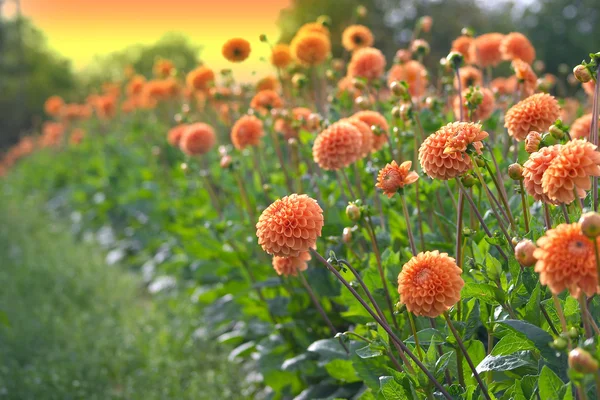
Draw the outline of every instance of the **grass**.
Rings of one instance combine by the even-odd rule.
[[[138,279],[117,266],[106,266],[104,256],[94,245],[77,242],[65,226],[54,224],[50,219],[19,201],[0,194],[0,310],[8,319],[8,325],[0,324],[0,398],[25,400],[32,399],[237,399],[241,398],[240,374],[227,360],[225,349],[217,347],[214,340],[198,338],[193,334],[200,324],[200,311],[188,299],[175,295],[149,298],[144,292]]]

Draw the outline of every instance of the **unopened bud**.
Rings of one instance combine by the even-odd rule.
[[[361,216],[361,211],[359,207],[355,204],[354,203],[350,203],[346,208],[346,214],[350,220],[355,222],[360,220]]]
[[[508,166],[508,174],[511,179],[515,181],[519,181],[523,179],[523,168],[520,164],[516,163],[514,163]]]
[[[292,84],[293,84],[295,88],[300,89],[306,86],[306,85],[308,81],[305,75],[300,73],[297,73],[292,76]]]
[[[421,30],[426,33],[430,32],[432,26],[433,20],[430,16],[423,16],[420,20],[420,22]]]
[[[576,340],[579,336],[579,332],[577,328],[573,327],[570,327],[567,333],[570,339]]]
[[[430,51],[430,47],[427,41],[426,41],[422,39],[417,39],[413,41],[411,48],[412,52],[423,56],[428,55]]]
[[[331,66],[334,71],[341,72],[344,70],[344,66],[345,66],[344,60],[337,58],[331,60]]]
[[[565,136],[565,134],[563,130],[559,127],[555,125],[551,125],[549,129],[549,132],[555,139],[560,140],[564,138]]]
[[[593,79],[592,78],[592,77],[589,70],[583,65],[580,64],[573,68],[573,74],[578,81],[582,83],[586,83]]]
[[[355,102],[356,106],[363,110],[365,110],[369,108],[370,107],[370,103],[368,99],[366,97],[362,96],[358,96],[355,100]]]
[[[400,107],[396,106],[394,106],[391,111],[391,114],[393,118],[398,119],[401,117]]]
[[[272,188],[273,187],[269,184],[265,184],[267,183],[263,184],[263,191],[267,193],[271,192]]]
[[[321,124],[322,119],[320,115],[317,113],[311,113],[308,118],[307,121],[307,128],[312,131],[319,129]]]
[[[364,80],[356,78],[353,78],[352,80],[352,84],[354,88],[358,90],[362,90],[365,89],[365,84]]]
[[[351,242],[352,240],[352,231],[350,227],[345,227],[343,230],[342,238],[343,242],[347,244]]]
[[[568,341],[564,338],[562,337],[558,337],[553,341],[551,345],[554,349],[558,350],[562,350],[566,349],[568,345]]]
[[[600,214],[596,212],[589,212],[582,215],[579,221],[581,225],[581,229],[583,234],[589,238],[593,239],[600,236]]]
[[[470,188],[474,186],[478,181],[477,178],[472,175],[468,174],[461,177],[461,181],[465,188]]]
[[[399,82],[397,81],[393,81],[389,86],[390,91],[395,95],[399,97],[405,95],[407,91],[405,86]]]
[[[399,64],[404,63],[410,61],[412,57],[412,53],[410,50],[404,49],[399,49],[396,53],[394,59],[394,63]]]
[[[332,69],[328,69],[325,71],[325,75],[328,80],[332,82],[335,81],[336,77],[335,73]]]
[[[331,27],[332,22],[330,17],[326,15],[322,15],[318,17],[316,22],[326,27]]]
[[[468,237],[472,236],[474,232],[471,228],[465,227],[462,231],[463,236]]]
[[[356,7],[356,15],[361,18],[362,18],[366,17],[368,12],[366,7],[361,5],[360,5]]]
[[[540,133],[535,131],[530,131],[525,140],[525,149],[527,153],[531,154],[538,151],[539,150],[542,137]]]
[[[464,60],[464,56],[461,53],[453,51],[454,52],[450,52],[446,58],[452,67],[452,68],[456,69],[462,65]]]
[[[520,264],[526,267],[532,266],[538,261],[534,256],[534,252],[536,248],[535,244],[529,239],[522,239],[515,247],[515,257]]]
[[[409,104],[402,104],[399,108],[400,113],[401,117],[404,121],[407,121],[411,119],[412,115],[412,106]]]
[[[221,158],[220,163],[221,168],[227,168],[231,165],[232,161],[232,157],[228,155],[225,155]]]
[[[262,42],[267,42],[268,39],[267,38],[266,34],[260,34],[259,39]]]
[[[474,36],[474,32],[472,28],[467,27],[463,27],[461,30],[461,35],[465,36],[472,37]]]
[[[594,373],[598,371],[598,362],[594,359],[590,353],[578,347],[569,352],[568,361],[569,367],[573,369],[578,372],[586,374],[590,374]]]

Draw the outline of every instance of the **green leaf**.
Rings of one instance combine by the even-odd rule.
[[[356,354],[361,358],[368,358],[377,357],[383,355],[384,353],[383,349],[378,348],[372,344],[370,344],[366,346],[357,350],[356,349]]]
[[[361,378],[358,377],[354,368],[351,360],[345,360],[338,359],[332,361],[325,365],[325,368],[331,377],[335,379],[349,383],[361,381]]]
[[[420,345],[428,345],[432,343],[435,344],[445,344],[445,338],[440,331],[434,328],[427,328],[417,332],[417,336]],[[414,336],[409,336],[405,341],[405,343],[415,344]]]
[[[320,359],[328,361],[335,359],[347,359],[348,355],[337,339],[324,339],[313,342],[307,349],[307,351],[318,354]]]
[[[391,376],[383,376],[379,378],[380,384],[380,389],[379,393],[382,395],[385,400],[410,400],[405,391],[403,387]]]
[[[239,358],[243,357],[253,351],[255,347],[255,342],[251,341],[250,341],[240,345],[231,351],[229,355],[228,356],[228,360],[232,362]]]
[[[281,369],[285,371],[297,371],[302,369],[302,365],[307,361],[313,359],[309,353],[304,353],[289,359],[285,360],[281,366]]]
[[[476,298],[488,304],[499,305],[503,303],[505,299],[505,295],[503,291],[494,286],[488,284],[478,283],[466,283],[461,292],[461,296],[463,299]]]
[[[562,400],[559,393],[564,384],[561,380],[551,369],[544,365],[541,372],[539,377],[538,388],[540,397],[545,400]]]
[[[0,310],[0,324],[4,325],[6,327],[10,327],[10,321],[7,314],[4,311]]]
[[[529,366],[536,371],[538,365],[533,361],[529,352],[527,351],[523,351],[512,354],[499,356],[487,355],[476,368],[479,373],[489,371],[510,371],[525,366]]]
[[[497,356],[508,355],[518,351],[535,350],[535,347],[532,342],[526,339],[519,335],[511,333],[503,337],[494,347],[490,355]]]

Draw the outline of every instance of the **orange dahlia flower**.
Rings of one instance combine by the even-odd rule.
[[[167,59],[157,59],[153,67],[153,71],[155,75],[156,76],[160,78],[164,78],[171,75],[175,67],[172,61],[171,61]]]
[[[405,304],[408,311],[418,316],[424,316],[434,318],[438,317],[457,303],[460,299],[460,293],[464,285],[464,281],[461,277],[462,270],[457,266],[454,258],[449,257],[447,253],[441,253],[437,251],[423,252],[416,255],[403,266],[398,278],[398,289],[401,303]]]
[[[97,98],[96,102],[94,104],[97,116],[101,119],[109,119],[113,117],[116,113],[116,99],[112,96],[108,95],[104,95]]]
[[[333,124],[318,135],[313,145],[312,153],[314,161],[324,170],[338,170],[347,166],[358,160],[361,156],[361,134],[352,124],[345,122],[338,122]]]
[[[293,39],[290,45],[290,49],[293,56],[298,62],[311,66],[319,65],[325,61],[330,54],[331,49],[331,45],[329,37],[321,33],[313,32],[309,32],[305,33],[298,33]]]
[[[259,144],[261,139],[264,135],[263,124],[261,120],[254,116],[250,115],[243,116],[233,125],[231,133],[231,139],[233,144],[239,151],[249,146],[255,146]]]
[[[292,110],[290,118],[278,118],[275,122],[274,128],[278,132],[282,133],[286,140],[293,138],[297,138],[299,133],[300,129],[304,129],[308,130],[308,120],[312,112],[310,109],[302,107],[297,107]]]
[[[571,203],[575,198],[575,193],[580,198],[585,198],[587,190],[591,190],[591,182],[590,177],[596,176],[600,176],[600,152],[596,151],[597,146],[584,140],[577,139],[566,143],[565,145],[561,146],[558,155],[553,159],[543,175],[542,180],[542,188],[544,192],[552,200],[567,204]]]
[[[64,103],[63,99],[59,96],[51,96],[45,101],[44,105],[44,109],[47,115],[52,116],[56,116],[60,115],[61,112],[64,105]]]
[[[554,294],[558,294],[567,288],[573,297],[579,297],[582,290],[586,295],[591,296],[598,292],[598,280],[594,246],[593,242],[582,233],[580,222],[570,224],[560,224],[555,229],[547,230],[546,235],[537,240],[538,247],[534,252],[534,256],[537,260],[534,270],[540,274],[540,283],[547,285]]]
[[[79,128],[76,128],[72,130],[72,131],[69,138],[69,143],[72,145],[77,145],[81,143],[85,136],[85,132],[84,130]]]
[[[251,48],[250,44],[246,39],[240,38],[232,38],[225,42],[222,48],[222,54],[224,58],[231,62],[236,63],[242,62],[247,59],[251,52]]]
[[[269,90],[276,91],[278,90],[280,86],[280,82],[279,81],[275,76],[270,75],[260,79],[256,84],[256,88],[257,92],[259,92],[265,90]]]
[[[381,51],[375,48],[369,47],[365,47],[355,51],[348,66],[348,76],[364,78],[368,80],[379,79],[385,72],[386,61],[385,57]]]
[[[344,48],[348,51],[352,52],[358,49],[366,47],[370,47],[373,45],[374,41],[373,35],[370,29],[365,26],[361,25],[351,25],[344,30],[342,34],[342,44]]]
[[[466,63],[470,63],[469,54],[469,49],[474,39],[470,36],[463,35],[458,37],[452,42],[451,51],[457,52],[463,55]]]
[[[569,132],[572,139],[589,139],[591,131],[592,115],[590,112],[577,119],[573,122],[570,128]]]
[[[585,92],[588,96],[593,96],[594,94],[595,86],[595,82],[592,80],[589,81],[585,83],[582,83],[582,86]]]
[[[469,49],[469,60],[483,68],[490,66],[496,66],[502,59],[502,55],[500,51],[500,46],[505,35],[498,33],[486,33],[474,39]]]
[[[536,55],[535,50],[530,41],[522,34],[517,32],[513,32],[504,36],[504,37],[500,45],[500,51],[504,60],[510,60],[519,59],[529,64],[532,64]]]
[[[493,92],[502,95],[512,94],[516,90],[518,82],[514,75],[508,78],[500,77],[495,78],[491,81],[490,86]]]
[[[489,118],[493,112],[496,104],[494,95],[491,90],[484,88],[482,89],[478,89],[483,95],[481,103],[473,110],[471,110],[471,114],[470,121],[483,121]],[[460,116],[461,98],[462,97],[456,96],[453,105],[455,116],[458,120]],[[466,96],[469,92],[469,88],[463,91],[462,96],[463,102],[462,107],[465,116],[468,116],[469,110],[466,104]]]
[[[415,182],[420,178],[415,171],[409,171],[412,165],[412,161],[406,161],[399,165],[394,160],[379,171],[377,179],[376,187],[381,189],[386,196],[390,198],[405,186]]]
[[[143,90],[144,84],[146,83],[146,79],[144,76],[140,75],[135,75],[137,76],[132,77],[128,84],[126,89],[129,96],[135,96],[141,94]]]
[[[528,97],[515,105],[508,110],[505,116],[505,126],[508,130],[509,135],[519,141],[524,140],[529,132],[533,130],[541,132],[545,131],[559,118],[560,112],[560,108],[557,100],[552,96],[545,93],[539,93]]]
[[[214,130],[210,125],[203,123],[195,123],[187,126],[182,135],[179,142],[179,146],[183,152],[189,155],[202,155],[210,151],[216,142],[216,136]]]
[[[200,66],[195,69],[191,71],[187,74],[186,80],[189,87],[195,90],[202,91],[206,90],[214,83],[215,77],[213,70],[204,66]]]
[[[471,86],[481,86],[483,83],[483,76],[480,70],[474,67],[470,66],[459,68],[460,81],[462,89],[465,89]],[[455,76],[454,83],[454,87],[458,90],[458,80]]]
[[[414,97],[419,97],[424,94],[428,83],[428,76],[425,67],[419,62],[415,60],[411,60],[404,63],[395,65],[390,69],[387,82],[388,86],[395,81],[406,81],[409,86],[409,93]]]
[[[318,22],[310,22],[312,23],[307,23],[300,27],[296,35],[297,36],[304,34],[311,33],[316,33],[321,34],[327,37],[329,37],[330,33],[328,28],[322,24]]]
[[[361,144],[360,157],[362,158],[367,156],[372,151],[373,145],[374,135],[369,125],[359,119],[355,117],[339,120],[342,121],[347,122],[354,126],[358,130],[361,135]]]
[[[541,143],[542,137],[540,133],[535,131],[530,131],[532,132],[529,132],[525,140],[525,149],[528,154],[531,154],[538,151]]]
[[[545,202],[543,203],[557,204],[557,202],[552,200],[547,196],[542,188],[542,179],[545,172],[551,163],[557,156],[562,145],[553,145],[555,146],[543,147],[538,151],[531,153],[528,160],[523,165],[523,181],[526,192],[534,198],[535,200]]]
[[[41,143],[40,143],[42,147],[50,147],[57,146],[61,143],[65,130],[65,128],[63,124],[56,122],[45,122],[42,127],[42,132]]]
[[[187,124],[180,124],[170,129],[167,135],[167,140],[170,145],[176,147],[178,147],[182,136],[188,126]]]
[[[317,238],[321,235],[322,228],[324,224],[323,211],[316,201],[306,195],[291,194],[275,201],[262,212],[256,225],[258,241],[263,250],[269,254],[281,257],[297,257],[315,247]]]
[[[270,59],[271,64],[278,68],[284,68],[288,66],[292,61],[292,56],[289,45],[285,44],[276,44],[272,49]]]
[[[372,151],[379,151],[388,141],[388,136],[389,126],[384,116],[378,112],[369,110],[363,110],[365,111],[360,111],[351,116],[365,123],[370,127],[375,126],[379,128],[381,132],[379,135],[373,134],[372,137]]]
[[[478,139],[486,137],[487,133],[481,131],[479,124],[463,122],[455,122],[446,125],[433,134],[426,138],[419,149],[419,161],[424,172],[430,177],[435,179],[448,180],[461,175],[472,168],[471,160],[468,154],[464,151],[470,144],[479,154],[483,145]]]
[[[514,69],[516,78],[520,84],[521,92],[523,97],[527,97],[533,95],[538,85],[538,78],[537,76],[529,64],[519,59],[514,59],[512,62],[512,68]]]
[[[284,257],[274,256],[272,262],[274,268],[278,275],[289,276],[297,276],[299,272],[304,271],[308,268],[307,262],[311,260],[311,256],[309,252],[305,252],[296,257]]]
[[[257,93],[252,99],[250,103],[250,107],[256,110],[260,111],[264,113],[268,112],[273,109],[281,108],[283,105],[283,101],[277,92],[273,90],[262,90]]]

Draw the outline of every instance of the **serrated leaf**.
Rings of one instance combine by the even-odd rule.
[[[382,395],[385,400],[410,400],[407,395],[403,387],[391,376],[383,376],[379,378],[380,384],[380,389],[379,393]]]
[[[561,389],[564,384],[561,380],[551,369],[544,365],[540,374],[538,384],[538,389],[540,397],[545,400],[562,400],[559,393]]]

